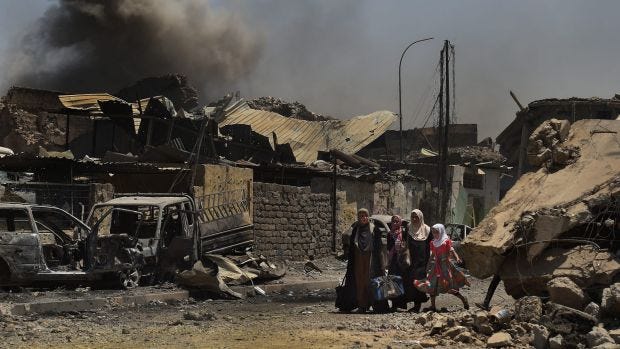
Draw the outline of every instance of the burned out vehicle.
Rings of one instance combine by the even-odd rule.
[[[130,194],[115,198],[107,202],[94,205],[87,221],[91,224],[99,242],[96,250],[104,253],[95,253],[94,261],[98,265],[109,265],[115,263],[112,256],[104,251],[130,251],[129,255],[133,256],[132,282],[137,284],[141,279],[143,283],[153,283],[173,279],[178,269],[190,268],[200,255],[200,248],[195,206],[192,197],[180,194]]]
[[[129,287],[135,285],[130,281],[135,268],[134,257],[129,250],[107,250],[104,241],[97,238],[96,234],[84,223],[64,210],[55,207],[21,203],[1,203],[0,208],[0,286],[17,286],[59,284],[94,284],[102,282],[106,284]],[[112,263],[98,263],[96,257],[99,253],[111,256]]]

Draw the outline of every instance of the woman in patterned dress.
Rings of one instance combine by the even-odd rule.
[[[413,285],[420,291],[427,293],[431,296],[431,310],[436,311],[435,299],[438,294],[447,293],[454,295],[462,301],[465,309],[469,309],[469,305],[467,299],[458,290],[466,285],[470,285],[464,274],[454,266],[452,259],[459,263],[462,261],[455,251],[450,240],[447,235],[445,228],[442,224],[436,224],[430,229],[433,236],[430,246],[431,253],[427,273],[427,279],[415,280]]]

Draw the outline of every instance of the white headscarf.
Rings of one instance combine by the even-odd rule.
[[[435,229],[439,231],[439,236],[437,239],[433,239],[432,242],[434,247],[437,248],[441,246],[443,244],[449,239],[447,235],[446,230],[443,224],[437,224],[433,225],[432,229]]]
[[[411,215],[415,214],[419,219],[419,225],[414,225],[412,221],[411,225],[410,234],[414,240],[423,241],[427,239],[430,232],[430,228],[424,222],[424,217],[422,212],[418,209],[414,209],[411,213]]]

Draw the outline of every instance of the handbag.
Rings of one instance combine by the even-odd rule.
[[[410,252],[408,246],[407,247],[397,252],[397,262],[400,268],[403,269],[408,269],[411,265],[411,261]]]
[[[354,285],[347,281],[347,276],[346,274],[340,285],[335,288],[336,292],[336,298],[335,307],[343,312],[347,312],[351,311],[357,307],[356,291]]]
[[[373,296],[376,301],[382,301],[382,300],[398,298],[404,294],[404,289],[403,284],[402,277],[397,275],[388,275],[386,276],[382,276],[376,277],[371,279],[370,285]]]

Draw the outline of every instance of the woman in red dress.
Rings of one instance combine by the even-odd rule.
[[[454,266],[453,260],[459,263],[462,261],[452,246],[452,242],[448,237],[445,228],[442,224],[435,224],[431,229],[433,239],[430,244],[431,253],[427,271],[427,279],[415,280],[413,285],[420,291],[427,293],[431,296],[431,310],[436,311],[435,299],[438,294],[447,293],[454,295],[462,301],[465,309],[469,309],[469,305],[467,299],[458,290],[466,285],[470,285],[464,274]]]

